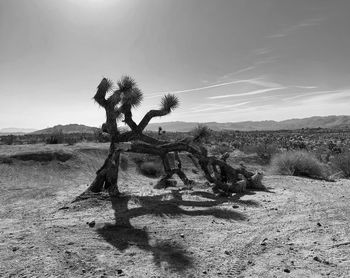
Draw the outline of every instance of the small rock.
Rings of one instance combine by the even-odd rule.
[[[123,270],[119,269],[117,271],[118,276],[119,275],[123,274]]]
[[[207,271],[205,270],[201,273],[206,274],[207,274]]]
[[[88,227],[92,227],[91,228],[95,226],[96,222],[95,224],[95,221],[90,221],[92,222],[88,222],[86,223],[90,226]]]
[[[321,227],[322,226],[321,223],[320,224],[318,221],[317,226]]]
[[[239,208],[239,206],[237,205],[233,205],[232,208]]]
[[[230,255],[230,252],[227,250],[226,250],[224,252],[226,255]]]
[[[184,234],[180,234],[180,237],[183,238],[184,238]]]
[[[269,239],[265,238],[264,238],[262,242],[261,241],[260,245],[265,246],[266,245],[266,241]]]
[[[164,179],[166,180],[161,180],[153,187],[156,189],[161,189],[171,187],[176,187],[177,183],[177,181],[173,179]]]
[[[290,270],[286,268],[283,270],[283,271],[287,273],[290,273]]]
[[[313,260],[318,261],[316,262],[321,262],[321,259],[319,257],[315,256],[314,258],[313,256]]]
[[[58,209],[61,210],[66,210],[70,208],[68,206],[64,206]]]
[[[19,248],[19,247],[16,246],[12,248],[12,251],[15,252],[20,249]]]

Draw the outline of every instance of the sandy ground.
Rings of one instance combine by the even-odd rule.
[[[0,165],[0,187],[2,191],[0,198],[0,277],[338,277],[350,277],[350,181],[342,180],[332,183],[294,177],[266,176],[264,182],[270,192],[249,192],[244,195],[235,195],[230,198],[218,198],[205,186],[202,176],[191,173],[193,166],[187,165],[192,177],[197,183],[193,190],[182,190],[178,187],[165,190],[152,189],[157,180],[140,176],[132,165],[127,172],[121,172],[120,185],[123,197],[111,201],[107,196],[71,203],[74,198],[84,191],[94,177],[94,173],[101,164],[106,154],[107,145],[82,144],[74,146],[0,146],[0,157],[29,152],[49,152],[64,151],[73,155],[68,161],[23,161],[19,159],[3,159]]]

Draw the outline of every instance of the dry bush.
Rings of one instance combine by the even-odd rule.
[[[229,153],[232,150],[230,146],[224,143],[221,144],[217,145],[216,145],[211,149],[211,153],[214,155],[222,155],[227,152]]]
[[[272,172],[276,174],[306,177],[324,179],[328,178],[328,170],[326,166],[321,162],[312,154],[306,151],[302,150],[296,151],[288,151],[283,153],[277,154],[272,157],[271,164],[271,168]]]
[[[278,146],[274,144],[258,144],[256,148],[256,152],[259,158],[263,160],[265,162],[270,162],[271,158],[279,152]]]
[[[74,145],[79,142],[79,139],[77,137],[71,136],[66,136],[65,141],[66,144],[71,146]]]
[[[341,153],[334,156],[332,160],[332,165],[335,170],[340,171],[341,171],[344,177],[346,178],[350,178],[350,151],[346,151],[346,152]]]
[[[127,157],[123,155],[121,155],[120,160],[120,167],[122,171],[126,171],[128,169],[129,165]]]
[[[8,136],[4,136],[2,139],[3,143],[6,145],[13,145],[15,142],[16,137],[13,135],[6,135]]]
[[[46,141],[47,144],[62,144],[64,142],[65,138],[64,134],[62,130],[57,130],[53,132],[52,133],[48,139]]]
[[[162,165],[159,163],[152,161],[147,161],[149,162],[144,162],[140,165],[139,169],[142,175],[149,177],[156,178],[161,176],[163,172],[162,169]]]
[[[93,140],[94,142],[103,143],[109,142],[109,137],[108,135],[103,133],[102,129],[97,129],[94,131]]]
[[[273,144],[259,143],[261,144],[246,146],[246,149],[243,151],[246,153],[256,153],[259,158],[265,163],[266,163],[270,162],[271,158],[278,153],[279,153],[279,149],[277,145]]]
[[[197,127],[192,130],[192,132],[191,132],[194,139],[194,142],[207,142],[210,137],[212,136],[212,131],[208,126],[201,124],[200,123]]]

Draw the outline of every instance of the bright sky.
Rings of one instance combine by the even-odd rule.
[[[170,115],[154,121],[166,121],[233,122],[247,120],[280,120],[318,115],[350,115],[350,1],[345,0],[134,0],[0,0],[0,127],[44,128],[58,124],[76,123],[96,126],[100,126],[104,120],[104,112],[92,99],[98,84],[104,76],[116,81],[124,74],[134,76],[145,96],[144,104],[134,112],[137,120],[150,108],[157,108],[161,95],[166,92],[173,92],[180,98],[181,106]]]

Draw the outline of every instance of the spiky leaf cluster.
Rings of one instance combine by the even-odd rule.
[[[134,79],[129,76],[124,76],[117,82],[118,88],[119,86],[119,91],[125,93],[131,91],[134,87],[135,89],[137,85]]]
[[[161,100],[161,110],[171,113],[170,112],[175,109],[179,106],[179,101],[178,97],[172,94],[167,94],[166,96],[165,94]]]
[[[212,133],[211,129],[207,126],[205,125],[199,124],[192,132],[194,139],[195,142],[200,142],[200,141],[208,139],[212,134]]]
[[[141,91],[141,90],[136,87],[135,87],[130,90],[130,91],[123,93],[122,98],[122,103],[128,105],[129,105],[134,108],[140,105],[143,99],[143,95]]]

